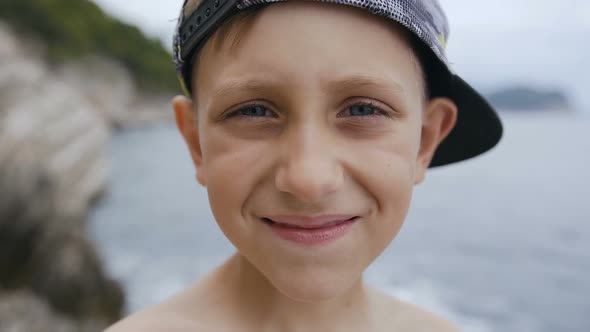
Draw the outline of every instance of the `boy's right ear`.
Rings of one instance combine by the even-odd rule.
[[[177,96],[172,99],[172,104],[175,115],[177,126],[186,143],[196,169],[196,179],[202,186],[206,187],[206,183],[204,173],[202,159],[203,161],[199,137],[197,116],[192,100],[184,96]]]

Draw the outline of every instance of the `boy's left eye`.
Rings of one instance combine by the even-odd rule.
[[[361,103],[356,103],[346,107],[344,111],[338,114],[339,117],[347,117],[345,116],[354,117],[361,117],[384,116],[389,116],[388,112],[383,110],[379,107],[369,102],[359,102]]]
[[[350,107],[349,110],[350,115],[355,116],[363,116],[372,115],[376,113],[378,111],[372,106],[370,106],[361,104],[357,104]]]

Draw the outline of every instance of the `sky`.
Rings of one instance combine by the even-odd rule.
[[[451,0],[439,0],[449,19],[451,31],[447,49],[449,59],[455,72],[484,93],[507,86],[522,85],[540,89],[560,89],[566,93],[577,110],[590,114],[590,0],[493,0],[489,1]],[[162,39],[165,46],[171,45],[172,36],[183,0],[93,0],[108,13],[125,21],[139,26],[147,35]]]

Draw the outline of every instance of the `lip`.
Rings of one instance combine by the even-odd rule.
[[[286,240],[300,244],[307,245],[321,245],[330,243],[344,236],[350,229],[360,218],[354,215],[326,215],[318,217],[290,216],[277,216],[262,218],[261,220],[270,228],[273,233]]]
[[[333,214],[331,215],[309,216],[285,215],[268,216],[264,218],[276,223],[286,226],[309,229],[325,227],[345,221],[357,217],[357,215],[347,214]]]

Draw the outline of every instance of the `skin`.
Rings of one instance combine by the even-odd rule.
[[[220,228],[237,249],[237,253],[195,285],[167,301],[132,316],[106,331],[456,331],[452,324],[416,307],[384,295],[363,285],[362,273],[398,234],[408,211],[414,186],[424,180],[426,170],[438,145],[456,124],[457,110],[455,104],[445,97],[424,101],[421,73],[403,32],[391,23],[359,10],[343,6],[302,2],[273,4],[260,14],[238,47],[217,50],[207,44],[202,51],[194,79],[194,101],[180,95],[172,101],[178,128],[184,138],[195,165],[197,181],[207,188],[212,211]],[[277,237],[260,218],[281,215],[317,216],[326,214],[347,214],[359,217],[344,237],[322,246],[298,245]]]

